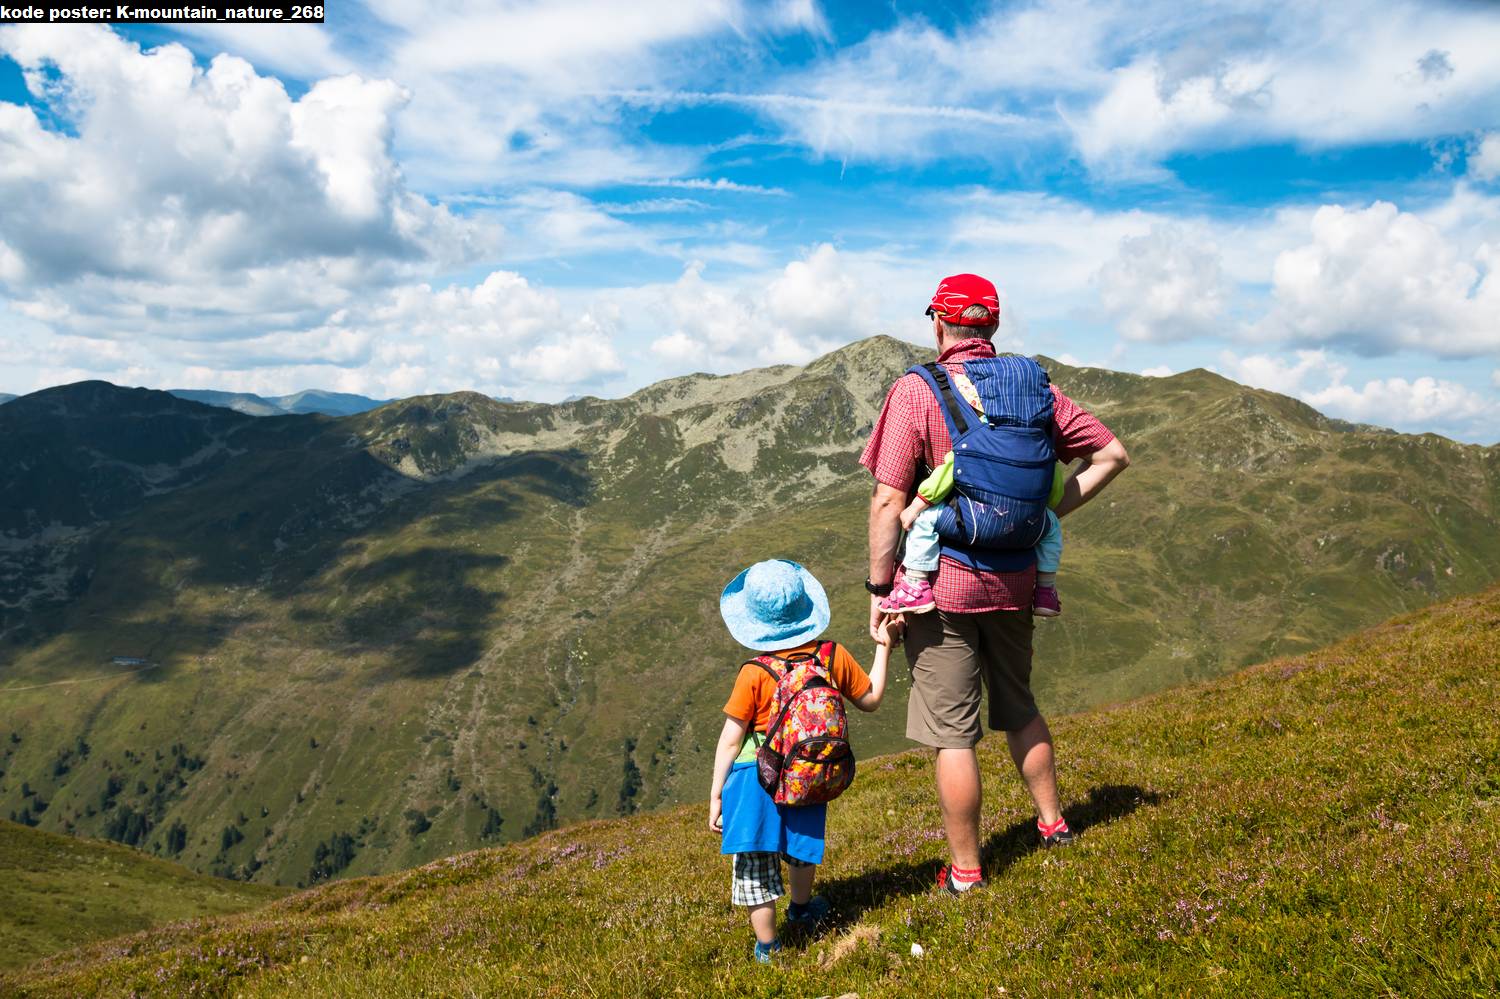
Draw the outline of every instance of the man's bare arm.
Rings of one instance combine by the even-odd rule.
[[[1066,480],[1063,496],[1055,510],[1056,515],[1061,518],[1089,501],[1131,463],[1123,443],[1116,439],[1099,450],[1084,457],[1082,466]],[[873,535],[873,516],[872,512],[872,539]]]
[[[869,556],[868,578],[876,585],[893,581],[895,568],[895,554],[901,531],[901,513],[906,505],[906,493],[876,480],[871,499],[868,528]],[[884,616],[879,609],[880,598],[871,596],[870,633],[873,640],[880,642],[879,625]]]

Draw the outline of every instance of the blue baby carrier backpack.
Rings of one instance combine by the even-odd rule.
[[[945,367],[935,362],[909,369],[926,381],[936,397],[948,428],[954,452],[954,488],[936,522],[942,555],[984,572],[1017,572],[1036,564],[1035,547],[1045,530],[1047,505],[1053,481],[1056,452],[1051,434],[1054,400],[1047,371],[1026,357],[1006,356],[965,361],[964,372],[976,389],[986,412],[983,417],[956,395]]]

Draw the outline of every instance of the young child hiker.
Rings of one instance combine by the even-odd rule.
[[[839,694],[867,713],[876,710],[883,698],[894,625],[884,627],[869,675],[841,645],[817,641],[831,619],[825,589],[812,574],[795,562],[771,559],[751,566],[728,584],[721,595],[720,612],[734,640],[763,655],[742,665],[724,711],[726,719],[716,750],[709,809],[708,828],[722,835],[721,853],[733,855],[732,904],[747,907],[756,942],[753,957],[764,963],[781,947],[776,928],[775,902],[784,892],[781,861],[790,866],[791,898],[787,922],[815,927],[829,912],[827,899],[811,895],[817,865],[823,861],[827,798],[839,793],[853,776],[853,758],[847,751]],[[822,722],[808,714],[837,715],[835,737],[818,741],[842,756],[831,763],[840,772],[832,788],[815,788],[829,763],[796,764],[794,750],[776,737],[783,728],[816,727]],[[774,798],[762,782],[766,756],[760,750],[769,738],[778,769],[781,761],[774,748],[789,754]],[[790,699],[794,717],[782,710],[772,719],[773,699],[786,695],[790,684],[802,684]],[[788,789],[793,770],[818,776]],[[810,790],[811,804],[780,804]]]
[[[929,576],[939,568],[940,544],[937,525],[939,515],[954,486],[954,453],[950,450],[940,465],[918,485],[917,493],[901,514],[901,523],[907,534],[901,579],[879,607],[887,613],[926,613],[936,608]],[[1044,531],[1036,546],[1037,572],[1032,614],[1043,617],[1056,617],[1062,612],[1055,582],[1063,546],[1060,522],[1053,510],[1062,499],[1067,475],[1064,465],[1054,466],[1052,489],[1048,498]],[[970,379],[961,373],[949,376],[962,398],[983,417],[984,409],[978,393]]]

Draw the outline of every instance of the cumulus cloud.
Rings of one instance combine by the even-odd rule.
[[[414,272],[464,262],[493,239],[483,226],[456,217],[406,189],[389,147],[391,118],[407,97],[395,83],[349,76],[321,80],[295,101],[276,79],[260,76],[243,60],[222,55],[203,70],[179,44],[144,50],[101,27],[24,25],[0,29],[0,51],[22,67],[31,93],[71,126],[67,132],[48,129],[31,107],[0,102],[0,277],[19,310],[65,331],[134,336],[147,326],[186,337],[234,337],[276,325],[314,322],[361,291]]]
[[[1480,141],[1468,160],[1467,170],[1469,175],[1479,181],[1488,181],[1500,177],[1500,132],[1486,134]]]
[[[605,385],[624,370],[615,343],[619,326],[618,310],[601,300],[564,299],[555,291],[539,287],[512,271],[494,271],[477,283],[435,287],[422,283],[375,290],[357,302],[332,311],[323,322],[304,328],[284,328],[229,341],[207,339],[174,343],[169,354],[150,339],[111,340],[59,334],[43,335],[33,328],[0,334],[0,349],[11,363],[36,371],[36,387],[100,377],[119,383],[193,387],[280,394],[299,388],[318,387],[382,397],[470,389],[497,394],[556,400],[577,388]]]
[[[824,243],[799,260],[788,263],[778,274],[733,288],[705,281],[702,264],[691,264],[677,282],[665,289],[660,304],[672,331],[654,340],[650,348],[657,356],[672,363],[703,368],[737,364],[803,363],[852,340],[874,332],[874,314],[869,306],[868,286],[849,272],[837,249]]]
[[[1096,170],[1127,174],[1153,171],[1162,158],[1182,149],[1232,147],[1267,141],[1294,141],[1313,147],[1435,137],[1462,131],[1500,94],[1500,68],[1488,54],[1500,45],[1500,24],[1481,6],[1365,2],[1277,7],[1224,2],[1166,13],[1153,44],[1138,48],[1110,69],[1110,82],[1103,92],[1066,112],[1079,154]],[[1127,50],[1134,38],[1124,34],[1121,48]]]
[[[1220,354],[1220,362],[1226,376],[1245,384],[1297,397],[1307,390],[1309,381],[1341,383],[1347,374],[1347,366],[1336,361],[1324,350],[1302,350],[1294,353],[1295,360],[1280,356],[1264,354],[1240,356],[1227,351]]]
[[[1362,386],[1348,383],[1348,367],[1322,350],[1296,351],[1294,359],[1264,354],[1241,356],[1226,352],[1219,358],[1225,374],[1243,383],[1297,397],[1330,416],[1412,431],[1435,429],[1462,439],[1494,442],[1500,421],[1500,399],[1452,381],[1423,375],[1412,379],[1400,377],[1367,380]]]
[[[1219,333],[1229,293],[1216,246],[1197,239],[1174,226],[1156,225],[1146,235],[1122,238],[1116,257],[1101,268],[1096,277],[1102,304],[1115,320],[1124,339],[1136,341],[1170,342]]]
[[[1496,426],[1500,424],[1500,401],[1451,381],[1421,375],[1413,380],[1397,377],[1369,381],[1360,388],[1341,383],[1305,393],[1304,400],[1321,410],[1359,422],[1392,423],[1403,429],[1421,429],[1433,426],[1466,429],[1475,434],[1486,433],[1494,440]]]
[[[0,102],[0,277],[10,313],[26,324],[6,337],[5,357],[43,385],[86,377],[262,391],[317,385],[381,395],[464,388],[557,396],[578,385],[600,384],[623,370],[613,342],[619,318],[599,302],[560,300],[512,271],[496,270],[477,283],[434,286],[432,277],[496,251],[499,226],[454,214],[410,191],[392,151],[392,120],[409,96],[395,83],[350,75],[317,81],[296,99],[241,58],[219,55],[205,69],[179,44],[145,50],[103,28],[19,26],[0,30],[0,51],[21,65],[33,96],[70,127],[54,130],[31,107]],[[573,194],[521,191],[496,210],[537,253],[634,246],[628,227]]]
[[[1449,357],[1470,357],[1500,349],[1500,274],[1500,248],[1483,243],[1466,259],[1435,225],[1383,201],[1362,210],[1327,204],[1311,218],[1311,243],[1278,254],[1273,269],[1274,310],[1258,331],[1301,343],[1340,343],[1362,353],[1375,354],[1410,348]]]
[[[1174,372],[1170,367],[1163,365],[1159,365],[1142,369],[1140,373],[1144,376],[1161,378],[1171,376]]]

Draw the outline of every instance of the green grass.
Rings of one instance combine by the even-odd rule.
[[[928,754],[916,752],[867,760],[852,789],[831,807],[829,854],[818,880],[841,918],[823,937],[793,939],[775,969],[749,963],[749,927],[728,902],[728,871],[700,804],[623,820],[585,823],[513,845],[450,857],[404,873],[342,882],[302,893],[246,914],[171,926],[52,958],[0,982],[16,995],[764,995],[956,996],[1155,995],[1460,996],[1494,994],[1500,970],[1500,587],[1393,621],[1301,658],[1278,659],[1221,679],[1054,721],[1063,794],[1080,841],[1068,851],[1038,851],[1031,810],[996,738],[984,742],[988,890],[956,901],[928,890],[943,849]]]
[[[52,834],[0,819],[0,968],[16,968],[36,958],[87,943],[169,922],[246,910],[287,894],[287,889],[210,878],[121,845]]]

